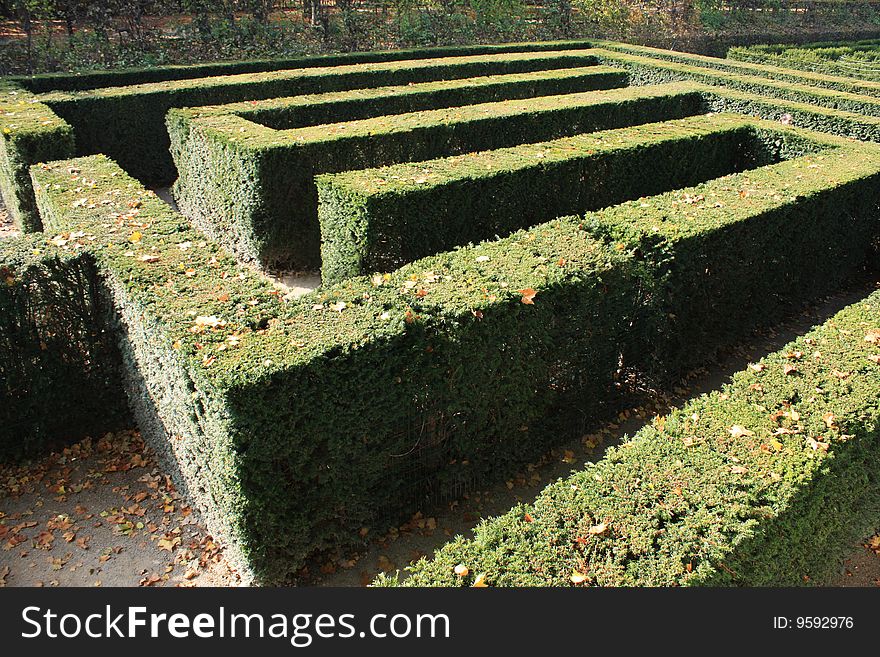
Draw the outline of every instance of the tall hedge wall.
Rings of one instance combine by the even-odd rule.
[[[122,86],[247,73],[257,73],[300,68],[305,68],[437,58],[444,57],[527,52],[586,49],[591,47],[591,42],[580,40],[532,42],[454,46],[342,53],[275,59],[218,62],[187,65],[175,65],[70,73],[51,73],[12,77],[11,80],[35,93],[54,91],[79,91],[114,86]]]
[[[402,61],[220,76],[73,92],[54,92],[40,95],[39,99],[74,127],[78,155],[102,153],[113,158],[128,172],[147,184],[166,184],[174,180],[175,170],[168,153],[168,137],[164,127],[165,115],[172,107],[189,107],[285,96],[495,74],[518,73],[556,68],[581,67],[596,63],[596,58],[585,50],[515,53]]]
[[[94,263],[88,255],[58,250],[65,237],[39,234],[0,240],[0,461],[37,455],[56,442],[92,435],[127,426],[130,419],[120,385],[119,359],[114,337],[108,329],[107,307],[99,291]]]
[[[738,116],[701,116],[656,123],[447,158],[318,176],[319,218],[321,229],[322,280],[325,284],[360,274],[389,271],[415,259],[547,221],[555,217],[579,213],[689,185],[777,161],[780,156],[797,156],[818,146],[806,143],[793,131],[779,130],[779,124],[761,123]]]
[[[180,176],[173,189],[181,210],[240,257],[269,266],[278,265],[317,269],[320,265],[320,236],[314,175],[436,157],[555,138],[595,130],[678,118],[702,111],[703,98],[687,84],[590,92],[418,112],[278,132],[235,116],[195,116],[190,112],[172,111],[167,119],[173,154]]]
[[[505,515],[482,522],[472,539],[459,538],[414,566],[405,586],[469,586],[480,574],[489,586],[690,586],[701,585],[792,586],[825,582],[838,568],[846,547],[876,528],[880,504],[880,294],[876,293],[845,309],[819,327],[738,374],[719,391],[701,397],[653,423],[585,469],[546,488],[531,506],[518,506]],[[463,578],[453,572],[460,563],[471,571]],[[379,584],[398,584],[397,579],[380,578]]]
[[[53,231],[71,231],[71,244],[90,251],[121,317],[121,344],[141,425],[174,438],[168,441],[215,531],[229,541],[231,556],[265,582],[287,581],[314,552],[356,541],[357,529],[411,510],[417,502],[460,481],[502,473],[511,463],[538,453],[551,440],[582,431],[610,399],[621,352],[645,360],[670,353],[669,370],[688,360],[658,339],[694,324],[708,342],[747,330],[773,298],[801,298],[828,287],[828,261],[842,274],[859,266],[877,229],[876,194],[880,160],[873,145],[856,151],[840,140],[825,151],[585,216],[552,221],[505,238],[419,260],[385,277],[353,279],[285,304],[269,282],[234,261],[106,159],[95,157],[32,169],[43,219]]]
[[[45,104],[39,103],[34,95],[18,86],[0,81],[0,192],[11,217],[18,228],[26,232],[40,230],[40,221],[34,202],[28,168],[35,163],[68,158],[74,155],[74,144],[73,133],[69,125],[52,112]]]

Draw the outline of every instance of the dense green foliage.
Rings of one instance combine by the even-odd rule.
[[[248,73],[69,92],[53,92],[40,95],[40,99],[75,129],[77,155],[102,153],[111,157],[138,179],[151,184],[166,184],[174,180],[175,170],[168,152],[169,144],[164,115],[173,107],[187,107],[314,93],[495,74],[520,73],[556,68],[569,68],[587,66],[596,62],[595,57],[582,50],[494,54],[460,57],[448,57],[285,70],[265,73]]]
[[[696,354],[766,318],[768,304],[815,293],[862,264],[877,231],[876,212],[880,156],[854,157],[847,142],[836,141],[823,151],[649,199],[616,206],[583,218],[556,220],[504,238],[417,261],[385,277],[353,279],[285,304],[269,283],[229,258],[107,160],[92,158],[33,169],[43,219],[52,230],[72,231],[71,240],[92,252],[124,322],[123,351],[131,388],[154,392],[155,408],[138,411],[169,434],[183,472],[205,491],[203,502],[239,557],[265,582],[290,579],[309,554],[351,541],[360,527],[407,510],[428,491],[498,472],[537,453],[552,439],[581,431],[611,396],[620,353],[647,361],[646,344],[671,372],[696,358]],[[783,241],[787,257],[754,259],[751,253],[773,253]],[[688,353],[678,352],[678,333],[692,341]],[[828,278],[829,261],[834,261],[835,277]]]
[[[880,291],[845,309],[821,326],[737,375],[719,391],[705,395],[653,423],[585,469],[546,488],[531,506],[518,506],[505,515],[482,522],[472,539],[459,538],[413,567],[407,586],[468,586],[480,575],[488,586],[552,586],[798,585],[826,580],[837,568],[844,549],[876,527],[880,490]],[[465,578],[454,574],[459,563],[470,569]],[[398,583],[382,577],[381,584]]]
[[[50,241],[45,234],[0,240],[0,401],[0,460],[38,455],[54,442],[125,427],[129,421],[125,399],[120,387],[119,359],[114,336],[107,329],[109,317],[105,302],[98,288],[94,264],[88,256],[60,251],[57,246],[66,240],[59,236]]]
[[[325,284],[355,275],[388,271],[412,260],[472,242],[503,235],[560,216],[588,211],[771,163],[784,151],[786,156],[804,154],[804,143],[788,131],[739,116],[702,116],[655,123],[434,160],[318,176],[317,181],[321,230],[322,278]]]
[[[37,163],[70,157],[74,154],[73,132],[68,124],[62,120],[45,105],[37,101],[33,94],[14,84],[0,82],[0,192],[14,222],[22,230],[31,231],[40,230],[39,217],[35,207],[30,182],[29,167]]]
[[[49,73],[26,76],[17,76],[10,78],[36,94],[52,91],[80,91],[112,86],[122,86],[248,73],[257,73],[293,69],[438,58],[445,57],[524,52],[534,52],[585,49],[591,47],[591,42],[571,40],[515,43],[492,45],[455,46],[343,53],[258,60],[219,62],[188,65],[154,66],[141,68],[106,70],[75,73]]]
[[[268,266],[279,265],[317,268],[320,264],[320,236],[314,175],[433,158],[548,139],[590,131],[678,118],[699,113],[703,106],[702,96],[686,84],[578,93],[417,112],[279,131],[233,116],[178,111],[170,113],[168,119],[173,154],[180,176],[173,189],[180,209],[240,257]]]
[[[778,44],[772,45],[758,45],[742,47],[733,47],[728,50],[727,57],[738,61],[758,63],[842,76],[853,77],[880,83],[880,40],[866,40],[865,41],[803,44],[798,46]]]

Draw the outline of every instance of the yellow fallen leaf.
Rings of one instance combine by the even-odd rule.
[[[574,570],[570,578],[571,582],[576,585],[581,584],[588,580],[588,576],[587,575],[576,570]]]
[[[739,438],[745,436],[754,436],[754,432],[747,429],[740,425],[733,425],[729,431],[733,438]]]
[[[474,588],[484,588],[489,586],[486,582],[486,577],[485,573],[480,573],[476,578],[472,586]]]

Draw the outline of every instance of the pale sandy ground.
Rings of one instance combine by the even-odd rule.
[[[24,466],[0,466],[0,586],[235,586],[240,580],[198,518],[134,431],[83,441]],[[818,323],[844,305],[864,296],[871,286],[867,284],[818,304],[728,355],[721,364],[697,372],[668,395],[655,394],[583,438],[557,448],[518,473],[481,490],[475,490],[440,506],[423,510],[398,527],[369,527],[363,551],[331,555],[312,565],[305,580],[324,586],[364,586],[382,571],[394,571],[435,550],[454,535],[467,534],[482,518],[502,513],[518,502],[529,502],[548,483],[601,456],[606,447],[637,431],[655,413],[704,391],[718,387],[731,374]],[[836,586],[880,586],[880,554],[866,547],[872,537],[853,547],[832,584]],[[15,234],[0,204],[0,238]],[[291,289],[317,286],[317,279],[288,278]]]

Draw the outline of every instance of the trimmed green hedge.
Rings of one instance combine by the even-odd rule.
[[[756,45],[744,47],[732,47],[727,52],[727,58],[732,60],[784,67],[834,75],[854,77],[872,81],[880,81],[880,40],[866,40],[854,42],[826,42],[803,44],[796,46],[780,44],[768,45]]]
[[[560,216],[588,211],[771,163],[781,156],[796,156],[817,148],[790,130],[780,130],[778,124],[761,124],[741,116],[701,116],[637,126],[443,159],[317,176],[321,231],[322,279],[325,284],[360,274],[388,271],[418,258],[494,236],[499,236]]]
[[[73,133],[69,125],[52,112],[46,105],[38,102],[34,95],[16,85],[0,82],[0,193],[16,226],[25,232],[40,231],[40,222],[34,201],[28,167],[36,163],[67,158],[74,155],[74,144]]]
[[[62,252],[56,247],[65,241],[65,237],[40,234],[0,240],[0,462],[40,454],[53,442],[100,434],[129,425],[126,401],[120,386],[119,359],[114,337],[106,328],[108,319],[105,302],[99,292],[94,264],[90,257],[78,252]]]
[[[164,124],[166,112],[173,107],[187,107],[378,86],[396,85],[442,79],[466,78],[480,75],[519,73],[556,68],[581,67],[596,63],[596,58],[585,50],[518,53],[413,60],[232,75],[72,92],[56,92],[39,95],[40,100],[75,128],[77,155],[103,153],[114,159],[127,171],[147,184],[165,184],[174,180],[175,170],[168,152],[169,143]]]
[[[556,220],[507,237],[421,260],[383,277],[353,279],[284,304],[270,282],[234,261],[108,160],[95,157],[31,169],[44,222],[54,231],[72,231],[67,249],[86,248],[93,258],[121,317],[121,346],[139,423],[155,439],[164,433],[199,504],[207,509],[211,530],[229,542],[229,555],[263,582],[288,581],[315,552],[356,542],[358,529],[410,513],[418,502],[461,483],[500,473],[568,435],[582,433],[611,398],[621,352],[646,360],[669,353],[669,370],[694,357],[666,347],[664,337],[693,323],[706,342],[745,332],[782,299],[808,298],[861,264],[876,234],[880,157],[875,146],[837,141],[825,151],[581,217]]]
[[[192,489],[208,512],[212,530],[230,540],[230,554],[265,582],[292,579],[308,555],[354,541],[360,528],[407,511],[427,493],[504,468],[504,464],[537,454],[556,433],[539,429],[558,403],[577,417],[589,417],[607,396],[618,360],[618,342],[639,304],[638,264],[616,249],[604,247],[581,232],[560,243],[552,230],[416,263],[375,284],[363,279],[282,305],[273,286],[226,256],[106,159],[95,157],[74,161],[93,185],[85,194],[66,172],[70,162],[32,169],[46,225],[85,233],[77,240],[93,253],[123,320],[123,355],[143,382],[130,383],[141,425],[165,431]],[[566,258],[577,266],[546,268],[536,252]],[[520,289],[541,289],[535,304],[523,304]],[[474,253],[490,255],[492,266],[474,265]],[[579,430],[579,422],[564,422],[558,430]],[[132,221],[129,206],[138,206]]]
[[[112,86],[122,86],[235,74],[268,72],[296,68],[307,68],[434,58],[441,57],[527,52],[586,49],[591,47],[591,42],[580,40],[531,42],[438,47],[328,54],[276,59],[218,62],[187,65],[174,65],[73,73],[50,73],[27,76],[17,76],[8,78],[35,93],[54,91],[79,91]]]
[[[824,582],[836,572],[848,546],[876,528],[880,502],[880,291],[850,306],[819,327],[737,375],[719,391],[705,395],[653,423],[582,471],[547,487],[530,506],[518,506],[505,515],[484,521],[471,539],[458,538],[415,566],[405,586],[470,586],[480,574],[488,586],[660,586],[703,585],[790,586]],[[459,563],[470,569],[464,578],[453,573]],[[378,584],[398,584],[398,579],[381,577]]]
[[[842,110],[876,117],[880,115],[880,98],[856,93],[832,90],[809,85],[759,77],[725,72],[704,66],[686,64],[614,50],[598,50],[588,51],[596,53],[604,64],[629,70],[632,84],[656,84],[673,81],[694,81],[738,91],[833,109]]]
[[[771,62],[759,63],[735,62],[727,59],[615,42],[596,42],[597,47],[682,64],[713,69],[727,73],[742,76],[753,76],[836,91],[875,97],[880,96],[880,82],[860,80],[815,72],[796,70],[792,67],[774,66]]]
[[[288,129],[454,106],[623,87],[627,86],[628,76],[626,72],[606,67],[590,66],[515,74],[485,76],[452,80],[442,80],[396,86],[368,88],[282,98],[276,98],[178,110],[192,116],[232,114],[276,130]]]
[[[320,236],[314,175],[432,158],[459,153],[549,139],[584,132],[676,118],[701,113],[704,100],[690,85],[672,85],[580,93],[426,111],[282,131],[276,131],[232,115],[198,116],[186,111],[171,111],[167,119],[173,154],[180,176],[173,189],[181,211],[244,260],[256,260],[267,267],[276,265],[318,269],[320,265]]]

